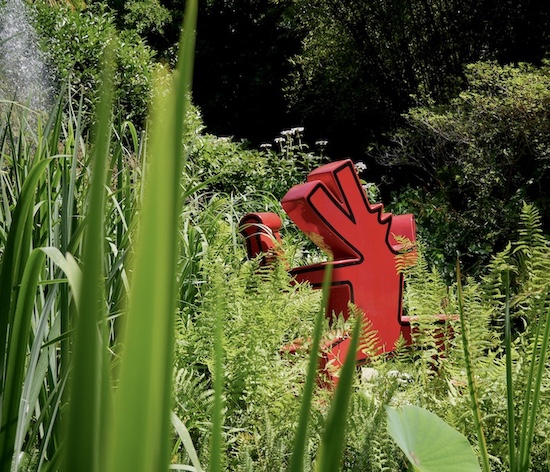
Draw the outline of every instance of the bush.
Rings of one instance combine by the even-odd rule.
[[[116,43],[115,47],[117,67],[113,78],[115,87],[115,104],[122,120],[131,120],[138,126],[143,125],[146,117],[151,85],[151,75],[153,60],[153,54],[135,31],[127,30],[116,33],[113,14],[99,4],[94,4],[86,11],[76,11],[64,6],[51,6],[36,4],[37,28],[44,48],[59,77],[59,81],[69,83],[76,97],[83,93],[85,110],[89,117],[93,116],[98,97],[97,91],[100,84],[101,60],[106,45],[112,41]]]
[[[410,187],[394,198],[394,207],[414,213],[433,256],[438,253],[451,268],[457,251],[466,255],[465,266],[470,269],[486,262],[493,251],[502,249],[517,227],[523,199],[536,203],[544,216],[550,207],[550,118],[550,67],[546,62],[541,68],[526,64],[501,66],[491,62],[483,62],[466,66],[467,88],[447,105],[414,108],[406,114],[407,126],[392,136],[393,146],[387,148],[378,156],[378,160],[391,168],[395,175],[409,183]],[[550,220],[546,219],[542,224],[546,231],[550,226]]]
[[[244,142],[236,142],[227,137],[219,137],[203,132],[197,110],[196,116],[189,119],[194,120],[195,136],[188,136],[190,147],[190,160],[188,168],[190,175],[202,182],[210,181],[209,188],[224,193],[271,194],[280,200],[292,186],[304,181],[308,173],[323,163],[326,159],[320,154],[311,152],[307,144],[303,142],[303,128],[293,128],[282,132],[280,137],[275,139],[275,146],[268,144],[263,145],[261,150],[250,149]],[[259,208],[255,211],[263,211]]]

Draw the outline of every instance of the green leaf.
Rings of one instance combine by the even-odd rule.
[[[476,472],[481,470],[477,459],[470,444],[464,435],[454,429],[436,415],[425,409],[412,405],[408,405],[396,410],[386,405],[388,420],[388,432],[405,454],[415,469],[421,472]]]
[[[223,359],[224,355],[223,336],[223,323],[222,310],[218,309],[216,312],[214,332],[214,366],[213,370],[214,392],[214,402],[212,406],[211,416],[212,420],[212,431],[210,445],[210,460],[208,468],[208,472],[222,472],[223,434],[223,386],[224,382],[223,373]]]
[[[30,250],[30,242],[26,237],[32,217],[32,211],[35,201],[37,184],[52,159],[47,159],[38,162],[34,165],[25,180],[16,206],[3,255],[0,280],[0,364],[3,370],[0,382],[0,396],[2,403],[2,410],[0,414],[0,470],[9,470],[12,457],[15,437],[15,430],[18,407],[14,410],[6,404],[11,402],[10,391],[18,385],[9,385],[15,382],[8,370],[20,362],[21,357],[25,358],[28,338],[28,324],[32,315],[25,303],[34,295],[24,289],[28,288],[23,286],[23,293],[19,293],[23,277],[28,280],[39,275],[33,271],[38,271],[36,255],[31,265],[32,269],[27,269],[27,261]],[[23,274],[24,269],[32,272]],[[24,315],[25,319],[20,318]]]
[[[3,309],[0,313],[0,351],[0,365],[4,365],[5,346],[7,341],[8,326],[12,325],[15,307],[16,289],[19,283],[30,249],[26,246],[24,238],[25,232],[35,202],[37,185],[51,159],[47,159],[38,162],[32,168],[24,182],[14,213],[3,255],[0,277],[0,305]]]
[[[22,279],[13,323],[5,373],[5,388],[1,395],[2,419],[2,432],[0,436],[2,440],[2,450],[5,455],[1,463],[7,464],[13,452],[20,406],[21,394],[27,356],[27,348],[30,334],[36,288],[42,268],[45,255],[36,248],[31,254],[26,264]]]
[[[82,272],[73,256],[67,252],[65,257],[56,247],[45,247],[39,249],[44,253],[64,272],[67,277],[68,283],[71,288],[75,302],[78,306],[80,302],[80,296],[82,277]]]
[[[112,87],[112,79],[114,67],[112,47],[108,47],[105,53],[103,79],[93,151],[92,176],[87,213],[87,226],[85,231],[82,260],[83,266],[79,305],[74,341],[73,367],[70,388],[70,402],[67,422],[68,428],[65,471],[86,470],[92,472],[101,470],[103,431],[107,411],[110,403],[110,380],[106,369],[107,347],[105,332],[106,313],[105,306],[104,270],[103,266],[105,234],[104,230],[106,194],[105,189],[108,168],[111,121]]]
[[[477,390],[470,352],[468,335],[466,326],[467,322],[464,310],[464,303],[462,286],[460,264],[457,256],[456,272],[457,278],[457,290],[461,337],[466,371],[470,396],[470,400],[474,423],[478,439],[478,444],[484,472],[490,472],[489,458],[482,421],[481,410],[477,394]]]
[[[152,113],[150,143],[147,156],[148,165],[145,177],[143,201],[139,225],[124,338],[124,344],[113,420],[109,429],[108,450],[105,470],[143,472],[167,470],[169,460],[170,416],[172,396],[173,338],[177,294],[176,275],[176,262],[179,256],[178,245],[179,216],[181,209],[181,172],[184,159],[181,143],[183,131],[181,120],[177,119],[178,113],[185,115],[192,61],[197,5],[197,0],[188,0],[185,25],[180,48],[185,61],[180,61],[177,73],[176,89],[169,94],[159,94]]]
[[[196,470],[198,472],[202,472],[203,470],[200,464],[200,462],[191,437],[185,425],[177,415],[173,411],[171,415],[171,420],[173,425],[177,432],[181,440],[186,452],[190,459],[193,465],[193,470]],[[190,468],[185,470],[191,470]]]
[[[322,302],[316,318],[312,343],[312,347],[310,352],[305,384],[302,395],[299,420],[295,435],[289,469],[290,472],[303,472],[304,459],[308,435],[308,427],[311,407],[319,362],[319,352],[324,320],[330,292],[329,288],[332,280],[332,274],[333,266],[330,264],[326,266],[323,281],[323,293]]]
[[[358,316],[356,320],[353,335],[345,361],[340,373],[340,379],[327,418],[322,440],[318,454],[319,458],[316,468],[317,472],[332,472],[341,468],[342,456],[344,451],[345,441],[345,432],[347,412],[351,395],[356,364],[356,355],[358,348],[361,335],[361,330],[362,316]]]

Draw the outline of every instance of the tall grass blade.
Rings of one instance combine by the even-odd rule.
[[[189,97],[192,87],[193,68],[194,60],[196,19],[198,12],[198,0],[187,0],[186,5],[182,35],[180,42],[178,60],[178,69],[176,72],[175,95],[174,133],[171,137],[174,141],[174,148],[177,156],[181,158],[175,163],[179,171],[173,176],[177,181],[178,186],[180,183],[181,172],[185,164],[185,157],[183,151],[183,136]],[[179,210],[176,208],[176,216]]]
[[[196,470],[196,472],[202,472],[203,470],[200,464],[197,453],[193,444],[192,439],[184,423],[178,418],[176,414],[172,412],[171,416],[171,420],[173,425],[177,432],[188,455],[193,465],[193,470]]]
[[[507,270],[506,277],[505,312],[505,339],[506,371],[507,406],[507,422],[508,448],[510,468],[510,472],[515,472],[517,469],[516,457],[515,428],[514,401],[512,366],[511,331],[510,308],[510,293],[509,270]]]
[[[111,122],[112,80],[114,67],[112,47],[108,47],[105,56],[101,95],[98,111],[93,152],[92,175],[87,214],[87,225],[84,236],[82,288],[74,341],[74,358],[70,388],[70,401],[66,455],[64,468],[67,472],[76,470],[99,471],[100,466],[102,431],[102,422],[106,405],[105,388],[108,378],[104,372],[107,350],[103,332],[105,320],[105,299],[103,277],[104,251],[105,187],[107,175]]]
[[[49,155],[53,156],[58,153],[58,148],[59,144],[62,125],[63,110],[62,101],[63,94],[61,92],[57,99],[53,109],[55,112],[50,114],[49,118],[46,124],[44,131],[44,135],[49,137]]]
[[[26,355],[27,344],[25,339],[14,338],[14,327],[16,316],[16,308],[24,270],[30,250],[30,238],[29,227],[32,222],[32,214],[35,198],[37,185],[43,173],[52,160],[48,159],[37,162],[31,169],[23,184],[16,207],[13,214],[12,221],[3,255],[2,266],[0,277],[0,363],[2,369],[0,383],[0,402],[2,406],[0,413],[0,470],[8,470],[12,458],[15,436],[12,437],[12,430],[15,426],[14,422],[13,411],[4,409],[4,403],[9,395],[6,390],[14,387],[6,371],[6,367],[16,361],[10,357],[17,352],[17,356]]]
[[[211,414],[212,418],[212,430],[210,456],[210,460],[208,468],[209,472],[222,472],[222,452],[223,438],[222,434],[223,426],[223,322],[222,311],[218,309],[215,316],[214,339],[214,370],[213,374],[214,380],[214,401]]]
[[[45,254],[36,248],[31,254],[27,262],[21,281],[21,287],[18,295],[13,326],[10,330],[11,341],[8,347],[7,365],[5,371],[5,388],[2,395],[2,430],[1,435],[3,452],[6,456],[2,462],[7,465],[14,449],[24,375],[27,356],[27,352],[36,291],[39,277],[42,271]]]
[[[159,95],[153,110],[147,172],[138,233],[133,276],[131,286],[120,373],[113,422],[109,432],[106,471],[127,471],[139,472],[160,471],[168,469],[171,399],[173,340],[173,327],[177,295],[176,288],[177,234],[181,199],[180,182],[183,157],[180,143],[183,124],[175,121],[180,106],[185,111],[187,97],[181,105],[181,97],[187,95],[189,85],[184,80],[192,74],[184,65],[178,72],[177,90],[163,98]],[[184,58],[193,53],[192,49],[196,17],[196,0],[187,2],[185,26],[180,48]]]
[[[78,156],[79,154],[82,125],[83,93],[81,94],[79,102],[78,112],[75,118],[72,106],[72,102],[69,98],[70,112],[71,120],[74,121],[74,128],[73,135],[68,137],[73,138],[73,150],[70,165],[65,158],[63,162],[62,189],[61,228],[61,250],[64,252],[71,250],[69,248],[73,234],[73,222],[75,203],[75,192],[77,185]],[[61,286],[60,306],[61,332],[67,333],[72,329],[69,302],[69,294],[66,286]],[[69,371],[70,348],[70,339],[68,336],[61,341],[60,366],[61,377],[66,377]],[[81,289],[71,286],[75,300],[79,307],[79,298],[76,293]]]
[[[57,427],[56,413],[50,415],[48,422],[40,424],[34,416],[34,410],[30,405],[36,405],[45,380],[48,375],[49,360],[52,352],[55,352],[57,342],[43,343],[48,334],[55,336],[59,330],[60,318],[56,318],[52,321],[50,315],[58,296],[58,291],[55,284],[49,292],[43,305],[37,326],[33,327],[33,338],[30,355],[26,361],[25,378],[22,391],[15,446],[15,470],[19,470],[19,460],[26,440],[26,449],[31,450],[35,437],[28,432],[32,419],[44,429],[50,430],[52,425]],[[75,290],[80,290],[81,280],[81,272],[75,260],[68,253],[66,259],[57,248],[49,247],[36,249],[35,251],[40,251],[66,273],[68,282],[72,290],[75,303],[79,304],[79,298]],[[54,392],[64,392],[67,374],[60,372],[58,382],[52,387]],[[46,401],[40,401],[40,410],[48,411],[52,402]],[[47,447],[49,439],[45,437],[42,441],[43,446]],[[53,411],[57,412],[58,408],[52,404]],[[59,401],[57,394],[51,397]],[[59,280],[51,280],[59,285]],[[69,334],[65,334],[64,338],[69,338]]]
[[[463,347],[465,363],[470,397],[471,406],[478,442],[479,452],[481,456],[482,467],[484,472],[490,472],[489,457],[486,444],[485,437],[482,425],[481,413],[477,393],[470,354],[469,346],[469,342],[466,330],[466,321],[464,311],[464,305],[460,266],[457,258],[456,270],[457,278],[458,300],[461,335],[461,339]]]
[[[301,472],[303,469],[308,433],[308,426],[311,406],[319,362],[319,350],[323,327],[323,321],[326,315],[330,291],[329,289],[332,279],[332,264],[327,264],[325,270],[323,282],[323,293],[321,306],[318,313],[315,324],[311,350],[309,357],[306,379],[302,395],[299,420],[297,429],[295,435],[292,454],[290,460],[289,472]]]
[[[0,313],[0,346],[6,346],[7,327],[12,323],[15,308],[14,301],[24,265],[31,249],[24,243],[26,228],[29,222],[35,201],[36,188],[43,173],[52,159],[48,159],[36,163],[30,171],[23,185],[14,211],[6,244],[3,255],[0,277],[0,305],[3,309]],[[0,349],[0,365],[4,365],[5,355],[4,349]]]
[[[340,377],[333,400],[328,414],[316,464],[316,471],[321,472],[333,472],[341,469],[341,465],[345,442],[345,433],[347,413],[349,403],[351,395],[356,364],[356,355],[362,330],[362,316],[358,316],[356,320],[351,342],[349,348],[345,361],[340,373]]]
[[[533,352],[531,360],[526,390],[526,395],[524,407],[522,430],[520,432],[520,447],[518,461],[518,470],[522,471],[528,471],[530,462],[531,450],[540,397],[540,392],[546,366],[546,359],[548,359],[548,349],[550,338],[550,309],[546,309],[546,315],[542,315],[538,323],[535,337],[533,343]],[[541,340],[540,335],[542,326],[544,326],[544,330]],[[544,298],[540,304],[542,309],[544,309]],[[541,344],[539,349],[539,339]]]
[[[67,253],[65,257],[56,247],[39,248],[56,266],[64,272],[67,277],[67,281],[72,292],[73,298],[77,306],[80,306],[82,283],[82,272],[76,261],[70,253]]]

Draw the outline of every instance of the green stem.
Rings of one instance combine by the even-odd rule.
[[[468,384],[474,423],[478,439],[478,443],[484,472],[490,472],[489,458],[484,434],[482,426],[481,414],[477,397],[475,382],[469,349],[469,343],[466,331],[466,322],[464,313],[460,266],[457,258],[456,272],[457,276],[458,300],[460,317],[461,335],[464,353]]]
[[[531,405],[528,428],[525,426],[522,431],[522,441],[519,460],[520,471],[527,471],[529,466],[530,458],[530,451],[532,443],[536,418],[540,396],[540,389],[545,369],[550,335],[550,324],[549,320],[550,314],[550,309],[546,315],[546,319],[542,318],[538,325],[530,371],[528,385],[528,392],[532,394],[532,401],[526,403],[526,410]],[[541,324],[545,321],[545,327],[539,354],[537,359],[538,342]],[[536,376],[533,376],[535,364],[537,368]],[[534,377],[534,389],[532,387]]]
[[[509,454],[510,472],[515,472],[517,469],[516,457],[515,430],[514,407],[514,398],[512,372],[511,330],[509,303],[509,290],[510,286],[509,279],[509,271],[506,272],[506,290],[505,313],[505,341],[506,363],[506,377],[507,399],[508,446]]]
[[[216,313],[214,341],[214,403],[212,413],[212,433],[210,457],[209,472],[222,472],[222,443],[223,439],[222,435],[223,421],[223,325],[222,312],[218,309]]]

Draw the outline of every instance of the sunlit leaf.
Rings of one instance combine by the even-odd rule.
[[[468,440],[460,433],[444,422],[441,418],[425,409],[412,405],[407,405],[397,410],[390,407],[386,407],[388,418],[388,432],[405,454],[415,469],[421,472],[477,472],[481,470],[478,461]]]

